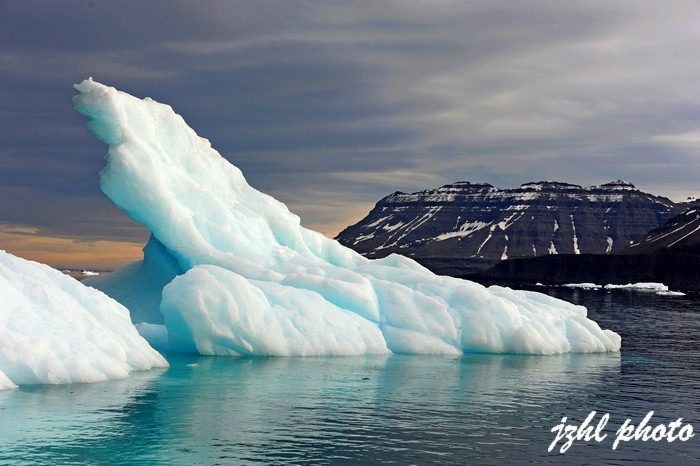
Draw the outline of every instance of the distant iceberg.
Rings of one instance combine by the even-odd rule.
[[[609,284],[604,286],[604,290],[630,290],[639,291],[656,292],[667,291],[669,290],[668,286],[661,283],[649,282],[639,282],[641,283],[617,284]]]
[[[605,290],[621,290],[645,292],[652,292],[661,296],[685,296],[684,292],[670,291],[668,286],[662,283],[648,282],[640,282],[638,283],[632,283],[623,285],[609,284],[604,287]]]
[[[575,283],[560,285],[565,288],[588,290],[599,290],[603,289],[608,291],[613,290],[620,290],[644,292],[650,292],[662,296],[685,296],[685,293],[673,291],[669,290],[668,286],[661,283],[649,282],[640,282],[621,285],[619,284],[608,284],[604,286],[591,283]]]
[[[661,291],[656,291],[656,294],[660,296],[670,296],[677,297],[686,296],[686,293],[676,291],[664,290],[659,290]]]
[[[598,290],[602,288],[602,286],[594,283],[573,283],[569,284],[565,284],[561,287],[576,289],[591,290]]]
[[[74,108],[88,118],[88,131],[110,146],[100,178],[102,191],[134,220],[147,226],[153,235],[144,249],[144,259],[108,275],[84,280],[128,306],[140,331],[156,345],[172,350],[231,355],[347,355],[393,353],[458,354],[465,352],[494,352],[539,354],[620,351],[620,336],[585,317],[587,309],[542,294],[499,287],[486,288],[472,282],[436,275],[410,259],[396,255],[372,261],[316,232],[301,227],[299,218],[289,212],[285,205],[248,185],[240,170],[221,157],[206,139],[200,138],[171,108],[148,98],[141,100],[88,79],[74,87],[81,93],[74,98]]]
[[[0,361],[0,389],[15,388],[19,385],[44,383],[53,384],[100,381],[125,378],[133,371],[169,366],[166,360],[141,337],[130,321],[128,310],[109,297],[46,265],[28,261],[0,250]]]

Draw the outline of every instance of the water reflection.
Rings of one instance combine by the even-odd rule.
[[[0,463],[15,461],[22,463],[31,462],[71,462],[101,454],[99,450],[113,451],[113,446],[120,443],[125,432],[124,427],[131,429],[139,427],[132,423],[134,416],[130,408],[141,398],[154,393],[153,382],[162,375],[163,369],[154,371],[134,373],[129,379],[93,384],[50,385],[26,386],[20,389],[0,392]]]
[[[498,463],[528,460],[581,463],[665,460],[673,454],[682,464],[700,459],[696,444],[653,443],[629,445],[612,452],[610,445],[574,445],[565,456],[545,452],[553,437],[550,430],[564,416],[581,421],[592,410],[610,414],[609,437],[627,417],[639,420],[653,408],[660,423],[683,417],[700,428],[700,397],[698,393],[698,314],[692,307],[662,306],[664,302],[575,291],[569,298],[588,306],[593,318],[623,334],[623,354],[566,355],[545,357],[471,354],[460,357],[383,356],[336,358],[237,358],[167,355],[172,367],[164,372],[139,373],[127,380],[85,385],[29,387],[0,393],[0,463],[55,462],[210,464],[269,463],[453,463]]]
[[[530,443],[525,429],[542,424],[543,406],[572,387],[587,388],[620,373],[620,358],[616,355],[578,355],[547,357],[487,355],[467,355],[461,358],[393,356],[338,358],[272,358],[240,359],[170,355],[171,367],[166,373],[142,373],[123,381],[67,386],[38,386],[5,393],[2,402],[2,429],[0,433],[0,461],[32,458],[36,461],[59,462],[83,461],[100,462],[125,461],[212,462],[229,460],[272,463],[328,458],[352,458],[354,462],[405,459],[413,458],[418,450],[424,458],[456,459],[459,455],[492,449],[494,439],[507,437],[510,447]],[[541,407],[537,415],[523,415],[534,407]]]

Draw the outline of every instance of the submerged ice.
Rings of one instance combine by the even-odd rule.
[[[206,139],[200,138],[170,107],[148,99],[141,100],[88,79],[75,86],[80,93],[74,100],[75,109],[87,117],[90,132],[109,146],[105,167],[99,175],[103,193],[135,220],[147,226],[153,235],[144,249],[144,259],[108,275],[85,280],[129,307],[136,327],[156,346],[173,350],[232,355],[346,355],[388,353],[458,354],[464,352],[554,353],[619,351],[620,336],[586,318],[586,309],[538,293],[483,286],[468,281],[436,275],[408,258],[395,255],[372,261],[328,238],[302,227],[299,218],[288,211],[284,204],[248,185],[239,169],[220,156]]]
[[[99,291],[83,285],[76,280],[46,265],[28,261],[0,250],[0,361],[0,389],[14,388],[23,384],[90,382],[124,378],[132,371],[169,366],[164,358],[141,337],[130,320],[128,309]]]

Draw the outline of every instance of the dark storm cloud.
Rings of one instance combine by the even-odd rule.
[[[95,1],[77,2],[0,2],[0,222],[32,225],[45,234],[71,237],[139,240],[144,233],[102,198],[97,178],[105,148],[84,131],[84,119],[71,110],[72,84],[89,76],[140,97],[148,96],[171,105],[202,136],[242,170],[252,185],[286,202],[309,225],[332,232],[359,219],[377,199],[395,190],[420,190],[460,179],[510,186],[533,180],[556,179],[587,185],[625,177],[647,191],[679,197],[697,193],[700,104],[700,64],[695,56],[700,37],[700,12],[696,2],[441,2],[429,1],[333,2],[250,1],[246,2]]]
[[[18,186],[6,187],[3,184],[0,188],[0,197],[4,201],[0,205],[0,231],[4,225],[28,225],[36,228],[36,235],[63,238],[73,238],[83,241],[106,241],[118,239],[122,241],[144,243],[148,239],[149,233],[144,227],[130,220],[104,196],[76,196],[57,192],[48,193],[44,190]]]

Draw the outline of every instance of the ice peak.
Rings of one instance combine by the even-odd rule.
[[[82,93],[74,98],[75,109],[87,117],[89,131],[110,146],[105,168],[100,172],[101,189],[134,220],[146,225],[161,245],[156,254],[184,272],[148,295],[162,297],[157,311],[162,314],[173,349],[194,348],[202,354],[307,355],[399,353],[456,354],[468,351],[550,354],[568,352],[619,351],[620,337],[587,319],[585,309],[544,295],[495,287],[487,289],[473,282],[435,275],[410,259],[396,255],[372,261],[330,239],[302,227],[298,217],[289,212],[285,205],[249,186],[240,172],[199,136],[170,107],[151,100],[142,100],[87,79],[75,87]],[[146,260],[121,273],[119,285],[137,297],[146,285],[132,269],[142,270],[159,262]],[[452,192],[436,196],[448,199]],[[99,277],[92,284],[99,287]]]

